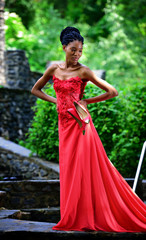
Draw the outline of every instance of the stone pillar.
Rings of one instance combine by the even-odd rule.
[[[16,49],[18,50],[9,50],[5,51],[5,69],[6,83],[9,88],[13,88],[13,89],[17,88],[31,90],[36,81],[44,74],[37,72],[31,72],[30,69],[29,63],[24,50]]]
[[[20,50],[16,49],[18,50],[7,50],[5,54],[6,73],[6,81],[8,86],[12,88],[18,88],[25,89],[29,89],[30,81],[30,67],[28,61],[27,57],[26,59],[25,51],[24,50]]]
[[[0,0],[0,84],[2,85],[6,85],[5,74],[5,61],[4,57],[5,45],[5,40],[4,25],[4,10],[5,0]]]

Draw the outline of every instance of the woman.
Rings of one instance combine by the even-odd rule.
[[[64,63],[51,65],[33,87],[31,93],[42,99],[57,104],[59,135],[59,156],[60,178],[60,221],[51,229],[56,230],[66,230],[87,231],[94,230],[98,231],[129,232],[142,232],[146,231],[146,210],[145,205],[137,195],[133,191],[109,160],[102,145],[87,108],[87,104],[103,101],[114,97],[118,95],[117,90],[108,83],[98,77],[87,67],[79,63],[78,61],[82,54],[84,39],[80,34],[79,30],[73,27],[67,27],[61,32],[60,39],[63,46],[63,50],[66,55],[66,59]],[[100,88],[106,92],[98,96],[82,100],[83,94],[87,81],[90,81]],[[51,76],[53,79],[53,84],[57,98],[52,97],[45,94],[41,90],[48,81]],[[84,117],[80,115],[85,112]],[[78,111],[83,110],[82,112]]]

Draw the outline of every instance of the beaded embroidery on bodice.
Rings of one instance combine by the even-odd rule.
[[[62,80],[58,78],[53,75],[53,86],[56,93],[57,101],[57,110],[59,119],[61,123],[62,128],[65,128],[68,124],[68,120],[72,118],[72,117],[67,111],[68,108],[74,107],[73,101],[76,100],[78,101],[82,99],[84,92],[84,90],[88,80],[84,81],[80,78],[77,76],[78,77],[73,77],[66,80]]]

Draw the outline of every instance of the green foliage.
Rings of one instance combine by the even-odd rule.
[[[106,30],[107,28],[110,33],[108,37],[109,38],[105,38],[97,36],[97,42],[88,41],[84,50],[85,54],[84,63],[92,69],[105,69],[107,72],[107,78],[109,82],[113,84],[113,81],[116,87],[125,88],[125,86],[133,84],[135,82],[139,82],[145,79],[145,71],[146,59],[143,54],[144,48],[144,37],[139,33],[139,38],[135,37],[138,35],[137,31],[133,29],[133,34],[132,36],[130,26],[134,27],[134,22],[129,25],[124,23],[129,21],[120,15],[121,9],[120,11],[120,6],[112,4],[107,4],[106,9],[105,8],[106,13],[102,20],[98,22],[95,28],[96,32],[98,33],[104,24]],[[91,30],[87,33],[90,34]]]
[[[119,115],[117,119],[117,123],[120,129],[112,135],[113,148],[110,157],[111,159],[122,174],[124,176],[134,177],[133,175],[136,171],[136,169],[140,155],[143,143],[144,143],[146,134],[145,130],[146,128],[145,124],[146,122],[146,111],[145,113],[146,97],[145,93],[146,91],[146,87],[141,86],[136,84],[130,91],[125,94],[121,95],[121,111],[119,111]],[[142,177],[146,178],[146,170],[143,164],[142,169]]]
[[[107,0],[97,0],[99,1],[91,0],[79,0],[81,1],[76,0],[72,1],[68,0],[67,8],[65,12],[66,17],[71,20],[75,23],[79,22],[83,23],[87,23],[91,26],[92,26],[97,22],[105,15],[104,10],[104,8],[106,5]]]
[[[21,141],[20,140],[20,144],[26,147],[36,153],[41,157],[51,161],[58,161],[58,147],[59,143],[58,136],[58,118],[56,110],[56,104],[51,103],[44,101],[40,99],[37,99],[37,103],[33,108],[33,109],[35,113],[32,123],[31,127],[26,135],[27,138],[25,142]],[[44,91],[48,94],[55,97],[55,92],[53,88],[53,86],[48,83],[48,88]]]
[[[41,12],[39,8],[36,12],[35,25],[31,27],[27,30],[24,26],[19,16],[15,13],[11,13],[5,12],[6,34],[5,33],[6,41],[6,49],[21,49],[25,50],[31,67],[31,70],[36,71],[40,71],[44,72],[46,64],[49,61],[61,59],[64,56],[60,42],[58,41],[59,37],[60,31],[66,24],[66,20],[60,19],[60,15],[57,11],[53,9],[52,4],[48,7],[44,3],[42,7],[44,7],[44,12]]]
[[[145,141],[145,135],[144,131],[145,127],[145,120],[146,116],[145,109],[146,100],[144,88],[142,85],[131,87],[130,92],[119,91],[119,97],[98,103],[90,104],[88,106],[89,111],[93,120],[94,125],[98,132],[104,147],[109,158],[114,164],[124,177],[134,177],[143,142]],[[36,152],[39,156],[49,160],[58,161],[58,119],[55,104],[49,103],[42,100],[38,99],[37,104],[34,108],[35,112],[34,118],[32,122],[32,126],[28,131],[26,143],[22,143],[34,152]],[[89,98],[101,94],[101,89],[98,89],[95,85],[88,83],[85,90],[85,94],[84,98]],[[55,96],[52,84],[44,91],[50,95]],[[142,176],[146,178],[146,172],[142,171]]]
[[[25,27],[28,28],[33,22],[33,21],[35,14],[35,0],[18,0],[20,1],[12,0],[5,0],[5,8],[10,10],[9,11],[9,12],[14,13],[14,12],[20,16]]]
[[[7,49],[12,48],[18,48],[26,50],[27,56],[32,70],[44,72],[45,68],[46,62],[50,60],[63,60],[64,54],[59,39],[60,32],[66,25],[73,25],[79,28],[82,34],[85,38],[84,50],[81,60],[83,64],[87,65],[92,69],[105,69],[107,72],[107,78],[110,83],[116,82],[116,87],[129,84],[131,85],[133,81],[140,81],[145,78],[145,69],[146,59],[144,55],[145,49],[145,17],[133,6],[131,2],[125,2],[125,0],[120,0],[118,5],[117,0],[100,1],[96,2],[91,0],[86,0],[86,5],[76,1],[71,2],[66,0],[67,9],[63,11],[63,4],[57,0],[53,1],[45,1],[39,0],[34,3],[35,9],[35,15],[33,25],[30,26],[28,31],[24,26],[19,16],[13,13],[10,14],[6,13],[6,43]],[[140,4],[134,0],[136,7],[144,12],[144,7],[141,8]],[[95,9],[100,14],[92,14]],[[90,14],[85,14],[85,5],[87,10]],[[93,15],[99,19],[93,20]],[[142,4],[146,0],[140,0]],[[66,18],[62,18],[61,16],[66,16]],[[76,20],[77,16],[80,17]],[[57,10],[57,6],[60,11]]]

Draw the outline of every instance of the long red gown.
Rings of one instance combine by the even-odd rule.
[[[53,86],[55,90],[57,99],[58,122],[59,130],[59,156],[60,178],[60,220],[56,225],[51,228],[54,230],[61,230],[68,231],[72,230],[81,231],[91,231],[89,230],[112,232],[146,232],[146,206],[142,201],[133,191],[108,158],[97,132],[93,124],[91,116],[90,117],[90,122],[86,126],[85,136],[78,123],[67,111],[68,108],[74,107],[73,103],[74,98],[78,101],[83,97],[83,93],[88,80],[84,82],[80,77],[75,77],[64,80],[59,79],[53,76]]]

